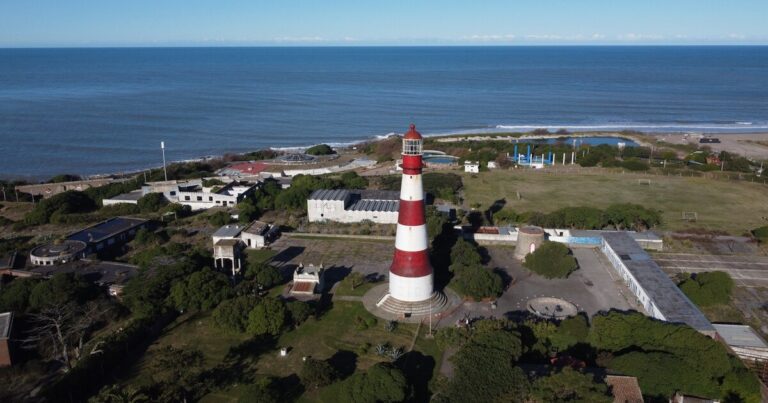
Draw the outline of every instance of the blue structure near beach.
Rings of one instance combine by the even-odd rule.
[[[515,144],[514,149],[514,153],[508,158],[513,162],[521,166],[529,166],[542,167],[546,165],[554,165],[554,155],[550,150],[546,154],[542,154],[538,156],[532,154],[531,149],[531,145],[527,143],[527,149],[526,154],[520,154],[518,151],[518,144]]]

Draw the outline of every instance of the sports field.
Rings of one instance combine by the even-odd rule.
[[[474,203],[481,203],[480,209],[485,210],[497,200],[505,199],[506,207],[518,212],[531,211],[549,212],[565,206],[589,206],[604,208],[615,203],[634,203],[663,211],[663,230],[703,229],[727,232],[734,235],[741,235],[754,228],[768,224],[768,186],[761,183],[720,180],[704,178],[622,173],[618,171],[573,169],[565,171],[496,170],[473,175],[463,173],[465,206],[470,206]],[[683,212],[696,212],[696,222],[682,220]]]

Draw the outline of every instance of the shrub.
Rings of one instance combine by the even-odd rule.
[[[459,294],[478,300],[480,299],[498,297],[503,292],[503,281],[500,275],[479,265],[471,265],[469,266],[461,266],[454,270],[454,276],[451,281],[451,287],[456,290]]]
[[[137,204],[140,211],[144,213],[157,212],[168,204],[168,201],[162,193],[149,193],[138,200]]]
[[[224,211],[218,211],[208,217],[208,220],[211,225],[219,227],[229,224],[231,222],[231,218],[230,214]]]
[[[54,215],[58,216],[70,214],[90,212],[97,208],[96,202],[84,192],[74,191],[66,191],[39,202],[34,209],[25,215],[24,222],[30,225],[39,225],[51,222]]]
[[[631,171],[646,171],[650,169],[649,164],[644,162],[637,159],[627,159],[621,163],[621,167]]]
[[[729,302],[734,283],[728,273],[716,271],[717,272],[708,272],[693,274],[690,275],[679,284],[680,289],[696,304],[703,307],[721,304],[726,304]]]
[[[327,361],[309,358],[303,363],[300,375],[302,383],[308,387],[316,388],[328,385],[334,382],[338,378],[338,374],[336,371]]]
[[[762,226],[751,231],[753,236],[761,243],[764,243],[768,241],[768,226]]]
[[[576,260],[570,253],[569,249],[564,245],[560,243],[546,241],[537,249],[532,253],[527,254],[523,265],[530,270],[542,276],[550,279],[555,278],[565,278],[578,267]]]

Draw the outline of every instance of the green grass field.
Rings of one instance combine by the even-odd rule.
[[[659,176],[648,174],[620,174],[612,171],[581,173],[554,174],[521,170],[497,170],[474,175],[464,174],[464,196],[467,204],[480,203],[483,210],[488,208],[495,200],[506,199],[506,207],[518,212],[531,211],[549,212],[565,206],[589,206],[604,208],[614,203],[634,203],[663,211],[663,223],[660,229],[671,230],[702,229],[723,231],[738,235],[766,223],[762,217],[768,217],[768,186],[756,183],[685,177]],[[682,212],[696,212],[699,218],[695,223],[682,220]],[[651,179],[651,185],[637,183],[640,178]],[[521,195],[518,201],[517,192]]]

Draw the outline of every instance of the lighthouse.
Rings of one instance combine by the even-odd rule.
[[[429,261],[427,228],[426,230],[424,196],[422,180],[423,157],[423,138],[412,123],[403,138],[402,155],[402,177],[394,257],[389,272],[389,297],[404,302],[417,302],[426,301],[433,297],[433,270]]]

